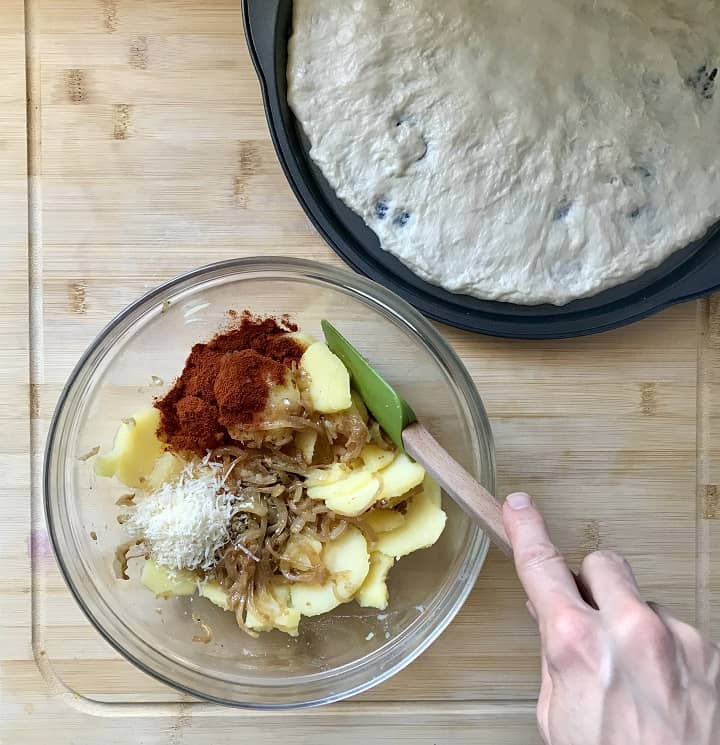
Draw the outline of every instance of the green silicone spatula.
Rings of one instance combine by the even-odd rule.
[[[327,321],[322,320],[322,326],[327,344],[331,351],[340,358],[349,371],[353,385],[374,417],[398,448],[405,451],[425,468],[451,498],[455,500],[466,513],[477,521],[495,544],[508,556],[512,556],[512,548],[502,521],[502,509],[498,501],[459,464],[449,454],[417,419],[412,409],[357,350]]]

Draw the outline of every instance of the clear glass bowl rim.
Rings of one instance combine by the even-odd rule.
[[[446,592],[446,602],[433,610],[434,624],[420,623],[422,616],[373,654],[340,667],[306,676],[307,682],[271,686],[275,700],[252,700],[251,691],[264,688],[256,683],[232,683],[184,666],[148,647],[144,651],[150,661],[142,659],[104,626],[88,603],[63,553],[62,527],[54,500],[60,503],[68,498],[62,487],[66,459],[58,456],[62,436],[72,410],[73,399],[85,389],[96,367],[120,336],[170,295],[186,292],[212,280],[245,275],[269,276],[278,280],[310,280],[350,294],[376,308],[410,333],[444,371],[464,400],[471,430],[476,439],[476,452],[483,449],[487,472],[482,474],[483,484],[493,493],[495,485],[495,463],[492,433],[483,403],[471,377],[458,356],[432,324],[408,303],[379,284],[346,270],[308,260],[285,257],[247,257],[208,264],[180,275],[151,290],[125,308],[99,332],[73,369],[62,391],[49,427],[45,450],[43,481],[43,499],[49,534],[62,575],[76,601],[93,626],[114,649],[145,673],[186,694],[209,701],[239,708],[261,710],[305,708],[338,701],[361,693],[383,682],[410,664],[445,630],[462,606],[476,581],[489,549],[488,537],[476,525],[465,548],[462,569],[453,579],[453,592]],[[159,666],[168,664],[178,672],[176,677],[163,672]],[[309,695],[297,695],[298,686],[307,688]]]

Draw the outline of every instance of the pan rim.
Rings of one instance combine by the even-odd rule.
[[[461,329],[507,338],[558,339],[600,333],[632,323],[677,303],[688,301],[715,291],[720,285],[720,221],[711,227],[705,236],[674,252],[658,266],[627,282],[564,305],[523,305],[478,299],[468,295],[454,294],[421,279],[396,258],[382,249],[375,233],[339,199],[310,157],[301,127],[287,101],[286,92],[287,43],[292,26],[292,0],[243,0],[243,13],[248,44],[261,85],[266,116],[274,146],[287,180],[306,214],[328,245],[354,270],[382,284],[405,299],[430,318]],[[257,17],[263,18],[262,28],[258,29]]]

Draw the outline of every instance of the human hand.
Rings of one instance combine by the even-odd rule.
[[[548,534],[542,516],[530,498],[522,493],[508,496],[503,509],[504,522],[513,546],[517,571],[529,599],[528,608],[538,624],[542,646],[542,680],[537,709],[539,729],[548,745],[718,745],[720,741],[720,647],[704,638],[695,628],[672,617],[667,611],[643,601],[630,566],[621,555],[608,551],[597,551],[584,558],[577,582]],[[578,583],[596,607],[582,599]]]

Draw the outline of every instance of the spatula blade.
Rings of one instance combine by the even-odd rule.
[[[418,419],[410,406],[371,365],[352,344],[343,337],[326,319],[321,324],[328,347],[343,363],[349,371],[353,387],[357,390],[367,407],[383,429],[398,448],[404,451],[402,431]]]

